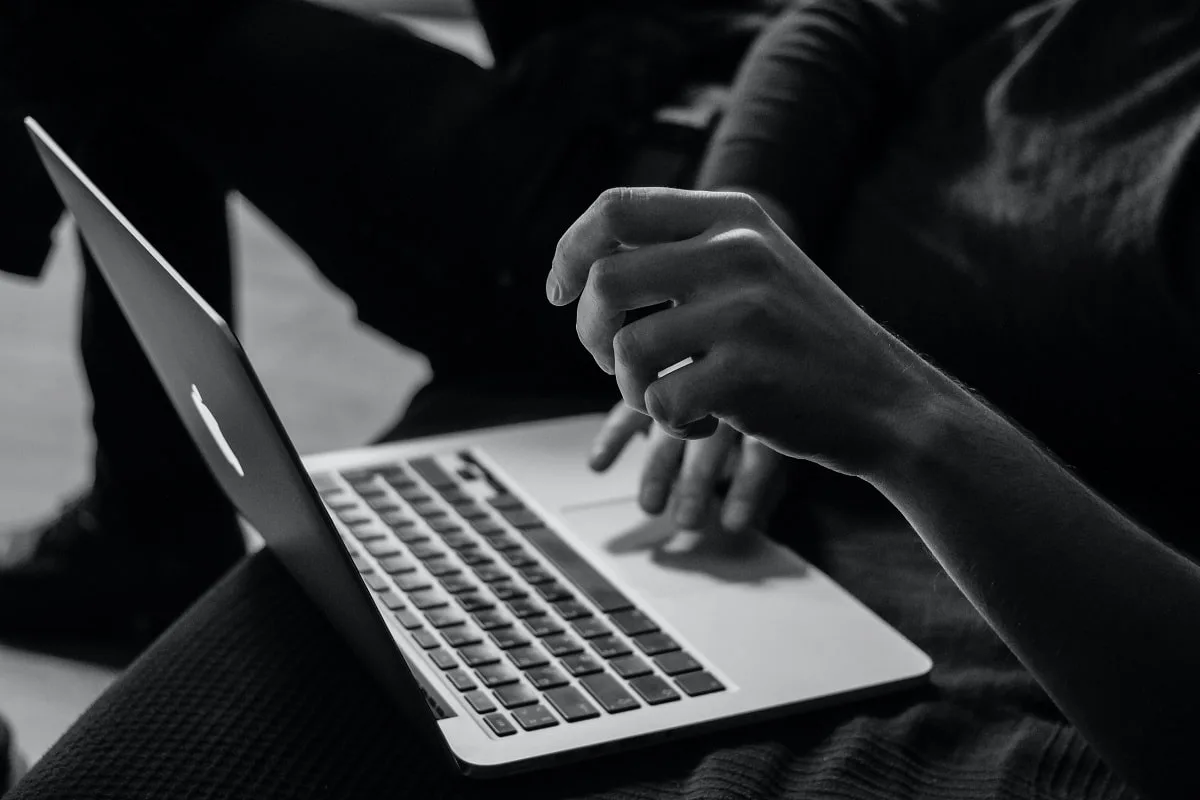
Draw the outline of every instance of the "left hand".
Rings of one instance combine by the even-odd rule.
[[[550,301],[560,306],[578,298],[577,329],[581,341],[605,371],[616,376],[625,404],[652,417],[672,436],[691,439],[713,435],[718,420],[786,455],[811,459],[844,473],[861,475],[883,456],[898,416],[924,400],[924,362],[859,308],[780,230],[748,194],[644,188],[608,190],[572,225],[559,242],[546,288]],[[673,306],[625,325],[626,312],[667,302]],[[663,375],[666,370],[690,358],[693,362]]]
[[[754,526],[765,526],[781,499],[785,482],[781,456],[770,448],[722,423],[712,437],[699,441],[685,441],[670,436],[647,416],[630,408],[622,401],[614,406],[593,443],[589,466],[598,471],[606,470],[634,436],[649,430],[649,440],[638,496],[640,505],[646,513],[657,515],[669,509],[675,525],[684,530],[695,530],[704,526],[711,512],[718,511],[722,530],[732,534],[742,533]]]

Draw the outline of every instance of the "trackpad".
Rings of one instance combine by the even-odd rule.
[[[778,583],[805,580],[806,563],[792,551],[756,532],[731,534],[721,530],[715,522],[703,531],[681,531],[671,524],[667,516],[651,516],[642,511],[633,498],[565,509],[561,513],[574,540],[618,578],[649,598],[665,598],[734,587],[744,590],[776,589]]]

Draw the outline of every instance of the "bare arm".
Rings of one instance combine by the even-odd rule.
[[[930,387],[922,404],[894,416],[890,442],[877,465],[863,475],[902,511],[950,576],[1096,749],[1149,797],[1200,797],[1200,774],[1193,761],[1200,749],[1200,624],[1200,567],[1159,541],[1089,489],[1013,425],[913,355]]]
[[[869,481],[903,512],[947,572],[1096,749],[1146,797],[1200,797],[1200,771],[1190,762],[1200,747],[1200,642],[1195,621],[1200,610],[1200,567],[1162,543],[1084,485],[1021,431],[932,366],[858,307],[744,194],[625,188],[607,192],[562,236],[547,283],[548,298],[558,306],[578,299],[577,326],[581,341],[605,371],[614,374],[626,405],[648,414],[673,437],[695,439],[712,435],[711,417],[787,456],[803,458]],[[624,325],[622,311],[660,303],[667,296],[676,305]],[[693,363],[663,374],[685,354]]]

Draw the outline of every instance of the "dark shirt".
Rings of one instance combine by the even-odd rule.
[[[772,194],[796,215],[804,248],[863,308],[1027,428],[1101,490],[1165,536],[1195,543],[1188,468],[1200,451],[1200,340],[1197,334],[1200,262],[1194,223],[1200,119],[1200,7],[1193,2],[1064,0],[1033,5],[1015,0],[818,0],[798,5],[769,31],[754,51],[701,178],[707,186],[738,185]]]

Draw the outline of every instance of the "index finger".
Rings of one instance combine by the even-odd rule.
[[[564,305],[576,299],[584,289],[591,266],[595,261],[614,252],[622,245],[632,246],[684,240],[696,236],[717,222],[727,211],[728,194],[655,187],[609,189],[604,192],[565,232],[558,243],[546,285],[547,297],[554,305]]]

